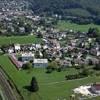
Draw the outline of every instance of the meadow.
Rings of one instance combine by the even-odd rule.
[[[8,37],[4,36],[0,36],[0,45],[6,45],[16,43],[24,44],[27,43],[25,44],[30,43],[37,43],[41,42],[41,39],[35,37],[34,35],[32,36],[28,35],[30,36],[12,36]]]
[[[85,32],[87,32],[89,28],[98,28],[100,31],[100,25],[92,24],[93,23],[85,25],[81,25],[69,22],[70,21],[66,22],[68,21],[59,21],[56,27],[61,30],[65,30],[64,31],[68,29],[71,30]]]
[[[17,87],[18,89],[21,93],[25,100],[57,100],[59,98],[67,98],[67,100],[69,100],[70,96],[73,92],[73,89],[81,85],[85,85],[91,83],[100,81],[100,77],[98,77],[94,76],[78,80],[74,80],[70,81],[65,80],[65,75],[72,74],[72,73],[74,74],[78,72],[74,69],[70,69],[70,68],[65,71],[59,72],[54,71],[53,73],[49,74],[47,74],[45,69],[34,69],[34,68],[30,70],[22,70],[18,71],[15,66],[11,63],[7,56],[1,55],[0,58],[0,66],[1,64],[3,68],[9,76],[13,81]],[[39,86],[39,91],[36,93],[30,93],[25,87],[29,86],[30,84],[30,82],[33,76],[35,76],[38,82]],[[100,99],[95,99],[98,100]]]

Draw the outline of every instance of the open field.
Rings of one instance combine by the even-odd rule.
[[[74,69],[69,69],[66,71],[58,73],[60,72],[54,72],[50,74],[46,74],[45,71],[45,69],[34,69],[27,71],[23,70],[25,71],[18,71],[15,67],[10,61],[7,56],[2,56],[4,55],[0,56],[0,63],[3,67],[3,68],[7,73],[13,81],[20,91],[23,96],[25,100],[56,100],[61,97],[62,98],[64,97],[68,99],[66,100],[69,100],[69,97],[72,93],[72,89],[73,89],[81,85],[82,85],[86,84],[100,81],[100,77],[95,77],[97,76],[91,77],[90,77],[83,79],[79,80],[65,81],[65,75],[75,73],[76,73],[78,72]],[[28,90],[24,88],[27,86],[29,86],[32,76],[35,76],[36,77],[40,88],[38,93],[32,93],[28,92]],[[95,99],[98,100],[100,99]]]
[[[59,21],[57,26],[56,27],[61,30],[71,29],[72,30],[76,31],[87,32],[90,27],[93,28],[98,28],[100,31],[100,25],[90,24],[84,25],[80,25],[73,23],[63,21]]]
[[[0,45],[3,45],[5,44],[8,45],[6,44],[17,43],[23,44],[28,43],[37,43],[41,41],[41,39],[36,38],[34,35],[32,36],[14,36],[8,37],[4,36],[0,36]]]

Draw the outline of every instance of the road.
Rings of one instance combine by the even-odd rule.
[[[5,74],[1,69],[0,67],[0,86],[2,87],[5,94],[4,95],[6,96],[7,100],[17,100],[16,95],[15,97],[14,92],[10,86],[5,76]]]

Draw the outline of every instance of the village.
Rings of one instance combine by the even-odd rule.
[[[22,62],[28,62],[26,61],[36,60],[37,58],[37,63],[40,63],[41,66],[43,67],[41,63],[45,63],[44,64],[46,63],[46,68],[48,64],[48,61],[52,61],[54,60],[60,64],[62,68],[63,67],[70,67],[75,65],[76,66],[92,65],[96,65],[100,64],[100,45],[97,41],[96,43],[96,38],[94,38],[88,37],[87,33],[74,33],[73,30],[66,31],[64,32],[60,32],[59,30],[52,28],[48,28],[44,31],[40,31],[34,34],[38,37],[41,37],[42,41],[42,43],[36,44],[37,43],[29,44],[18,44],[8,45],[10,46],[3,48],[2,46],[1,48],[2,50],[10,55],[16,55],[16,56],[20,55]],[[23,66],[17,66],[20,68]]]
[[[6,66],[11,68],[11,65],[14,65],[15,73],[17,69],[18,73],[23,73],[23,71],[30,71],[38,70],[45,76],[47,80],[45,83],[54,85],[60,83],[68,82],[72,80],[80,80],[85,78],[98,77],[100,76],[100,72],[97,70],[100,70],[100,31],[96,28],[92,28],[90,27],[87,32],[78,31],[71,29],[66,28],[65,30],[61,30],[57,28],[57,25],[58,21],[62,21],[62,16],[55,14],[51,16],[36,15],[33,11],[29,9],[29,3],[23,0],[18,2],[13,0],[9,3],[5,0],[4,1],[0,1],[0,35],[3,37],[18,36],[22,37],[23,36],[28,36],[35,37],[36,41],[31,43],[14,43],[11,39],[9,43],[0,45],[0,55],[2,60],[2,57],[7,57],[7,58],[10,62],[8,63],[12,64],[8,66]],[[81,85],[77,88],[73,87],[72,91],[74,92],[71,96],[71,98],[75,98],[75,94],[82,95],[78,97],[88,97],[90,98],[95,97],[99,97],[100,95],[100,83],[96,81],[93,83],[87,82],[90,84]],[[64,72],[64,74],[59,74],[59,81],[55,79],[49,83],[49,78],[47,77],[53,78],[47,75],[55,75],[55,72],[59,73]],[[42,86],[43,81],[38,84]],[[58,98],[58,94],[57,96],[57,100],[63,100]],[[40,77],[37,72],[36,75]],[[1,63],[4,61],[1,61],[0,65],[1,67]],[[73,73],[73,70],[77,72]],[[83,98],[78,98],[79,100]],[[68,72],[69,70],[69,74],[67,74]],[[37,40],[39,39],[40,41]],[[71,73],[70,71],[71,68]],[[23,88],[22,86],[21,89]],[[63,99],[66,100],[68,99]]]
[[[1,46],[0,51],[7,55],[11,61],[15,66],[18,70],[26,70],[32,68],[43,68],[47,69],[47,73],[51,73],[53,70],[57,70],[59,72],[63,70],[67,70],[69,68],[83,69],[83,71],[81,73],[74,75],[65,76],[66,79],[69,80],[87,77],[89,75],[90,75],[94,74],[93,69],[91,72],[91,69],[97,68],[98,70],[100,63],[100,43],[95,39],[97,38],[92,37],[92,34],[83,32],[74,32],[74,30],[71,30],[61,31],[57,29],[53,28],[49,27],[51,28],[47,28],[44,30],[40,28],[39,28],[36,30],[38,31],[31,36],[35,35],[37,38],[41,38],[41,42],[39,43],[20,44],[11,44],[7,46]],[[100,87],[99,83],[95,83],[95,84],[92,85],[92,84],[84,86],[81,86],[78,88],[73,89],[73,92],[77,94],[82,94],[83,98],[86,96],[91,98],[92,97],[100,96]],[[86,70],[84,73],[84,68],[86,68]],[[87,67],[89,66],[90,68]]]

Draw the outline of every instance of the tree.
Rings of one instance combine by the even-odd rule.
[[[59,67],[57,62],[55,61],[53,61],[49,63],[48,68],[53,69],[58,69]]]
[[[22,68],[26,70],[29,69],[31,69],[32,66],[31,63],[27,63],[23,64]]]
[[[37,35],[38,38],[43,38],[43,34],[40,32],[38,32]]]
[[[81,73],[80,74],[84,76],[92,75],[94,72],[91,67],[89,68],[83,68]]]
[[[92,38],[96,37],[94,38],[100,37],[100,32],[98,28],[89,28],[87,35],[90,37],[94,37]]]
[[[36,92],[40,89],[39,88],[37,81],[35,77],[32,77],[31,83],[30,84],[30,88],[32,92]]]
[[[88,61],[88,65],[93,65],[93,62],[90,58]]]
[[[27,24],[25,27],[25,32],[27,33],[31,33],[32,32],[32,28],[30,24]]]
[[[100,70],[100,61],[97,65],[96,63],[94,69],[99,70]]]
[[[35,57],[37,58],[41,58],[40,57],[39,51],[36,51],[35,53]]]

